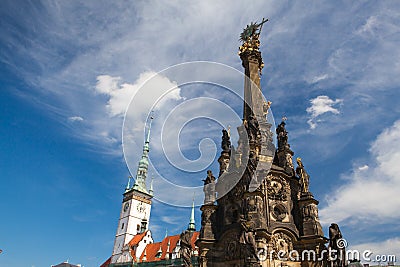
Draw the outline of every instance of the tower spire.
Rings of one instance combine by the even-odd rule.
[[[146,180],[148,171],[148,167],[149,163],[148,157],[150,142],[150,137],[151,125],[153,118],[152,114],[150,117],[150,121],[149,121],[147,133],[144,146],[143,147],[143,151],[142,156],[139,162],[134,186],[133,187],[135,190],[149,194],[149,193],[146,188]]]
[[[191,215],[188,227],[189,232],[190,231],[196,231],[195,221],[194,210],[194,196],[193,199],[191,212]]]

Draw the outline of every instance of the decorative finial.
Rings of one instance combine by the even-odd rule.
[[[287,117],[285,116],[282,117],[282,122],[283,122],[287,121]]]
[[[229,125],[228,124],[227,134],[228,132],[228,137],[230,137],[231,126]]]

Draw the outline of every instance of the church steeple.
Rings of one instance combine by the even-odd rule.
[[[150,143],[150,137],[151,125],[153,118],[151,115],[144,146],[143,147],[143,151],[142,156],[139,162],[135,180],[135,183],[132,188],[135,190],[148,194],[149,194],[146,187],[146,180],[148,172],[149,159],[148,158]]]

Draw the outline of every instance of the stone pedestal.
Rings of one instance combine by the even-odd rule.
[[[323,236],[323,232],[319,221],[318,212],[318,201],[314,199],[313,195],[309,192],[302,192],[299,201],[299,205],[302,217],[302,227],[301,236]]]
[[[217,206],[213,204],[206,204],[200,207],[201,212],[202,210],[202,216],[200,234],[199,238],[196,242],[196,245],[200,248],[199,255],[199,266],[204,267],[211,266],[207,263],[209,258],[208,254],[210,250],[214,245],[215,241],[215,225],[214,227]]]
[[[305,250],[310,251],[315,251],[315,256],[310,257],[310,260],[304,258],[301,264],[302,267],[315,267],[326,266],[326,259],[321,256],[321,252],[326,249],[325,244],[327,243],[328,239],[323,236],[322,228],[319,221],[318,214],[318,201],[314,199],[313,195],[309,192],[302,192],[300,196],[299,203],[300,210],[302,219],[302,226],[300,240],[300,247],[298,248],[300,252]]]

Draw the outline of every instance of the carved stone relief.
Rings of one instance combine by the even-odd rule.
[[[280,200],[283,201],[287,200],[289,192],[289,186],[285,179],[281,177],[277,177],[272,175],[268,175],[267,178],[267,184],[268,198],[276,200]]]

